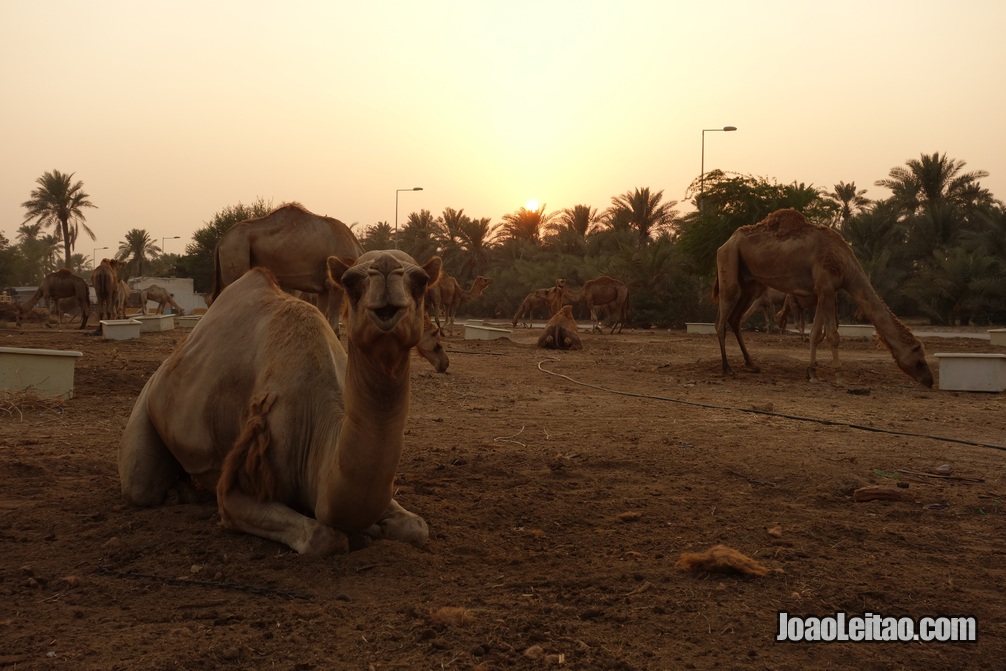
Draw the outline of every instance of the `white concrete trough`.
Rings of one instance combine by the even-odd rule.
[[[939,390],[990,392],[998,393],[1006,390],[1006,354],[990,353],[936,353],[939,363]]]
[[[990,329],[988,331],[990,338],[991,344],[997,346],[1006,346],[1006,329]]]
[[[135,319],[126,319],[124,320],[101,320],[102,332],[103,337],[108,340],[123,340],[134,339],[140,337],[142,323]]]
[[[511,334],[511,330],[481,325],[466,323],[465,328],[465,340],[489,340],[505,338]]]
[[[716,334],[716,327],[715,323],[686,323],[686,333],[707,334]]]
[[[199,322],[201,318],[201,315],[189,315],[185,316],[176,316],[175,321],[176,327],[184,329],[190,329],[195,327]]]
[[[0,389],[16,391],[28,391],[44,397],[61,397],[67,399],[72,398],[75,366],[76,359],[81,356],[82,352],[54,350],[0,347]]]
[[[171,314],[163,315],[139,315],[132,318],[139,321],[141,325],[140,330],[141,333],[166,331],[175,329],[175,316]]]
[[[871,324],[838,324],[838,332],[841,337],[853,337],[872,338],[875,333],[875,327]]]

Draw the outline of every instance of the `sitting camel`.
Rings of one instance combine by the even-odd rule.
[[[170,305],[179,315],[184,315],[185,311],[173,300],[173,295],[159,285],[153,284],[141,290],[140,296],[141,308],[141,314],[148,314],[147,309],[148,302],[157,302],[158,306],[155,314],[163,314],[166,305]]]
[[[370,251],[355,260],[329,258],[326,271],[348,296],[347,350],[318,310],[283,292],[269,270],[256,267],[224,289],[192,334],[166,359],[141,390],[121,439],[118,462],[123,499],[131,505],[160,506],[171,488],[185,490],[187,476],[216,494],[222,525],[285,544],[299,553],[325,555],[348,551],[348,534],[403,541],[421,548],[429,537],[426,521],[401,507],[393,498],[395,473],[403,447],[409,405],[411,351],[422,338],[424,289],[440,272],[441,258],[435,257],[421,267],[400,250]]]
[[[600,276],[585,282],[581,288],[576,290],[563,286],[561,300],[568,300],[574,303],[581,300],[585,302],[590,313],[590,318],[593,323],[591,331],[603,332],[600,325],[599,310],[603,310],[607,312],[612,321],[610,334],[614,334],[616,326],[620,334],[627,316],[628,302],[628,289],[624,282],[608,276]]]
[[[534,290],[525,297],[513,317],[513,327],[516,328],[519,319],[524,327],[530,328],[534,317],[534,313],[540,311],[545,313],[545,319],[550,318],[560,310],[565,281],[557,278],[556,283],[553,287]]]
[[[269,214],[235,224],[220,237],[214,253],[214,284],[211,300],[215,300],[222,290],[254,266],[266,267],[272,271],[282,289],[306,291],[319,294],[319,309],[326,316],[333,331],[338,335],[343,290],[337,282],[331,282],[327,273],[327,259],[332,256],[354,259],[364,252],[350,228],[337,219],[313,214],[297,203],[289,203],[281,206]]]
[[[567,305],[549,319],[544,331],[537,341],[537,346],[541,348],[582,350],[582,344],[578,334],[578,327],[573,317],[571,305]]]
[[[55,308],[60,326],[62,328],[62,307],[59,299],[72,298],[79,308],[82,319],[79,329],[86,328],[90,310],[89,290],[85,280],[73,274],[68,269],[61,269],[45,276],[34,295],[17,306],[15,324],[20,327],[24,316],[32,309],[39,300],[44,299],[50,312],[52,311],[51,302],[55,301]]]
[[[834,230],[807,222],[803,215],[793,209],[783,209],[772,213],[759,223],[741,227],[717,250],[717,276],[713,290],[713,300],[719,302],[716,326],[724,375],[732,373],[726,357],[725,342],[727,326],[734,332],[748,370],[758,371],[745,346],[740,328],[741,318],[751,303],[769,286],[801,299],[816,299],[817,305],[810,335],[810,361],[807,375],[810,380],[816,380],[816,346],[826,336],[831,344],[834,367],[839,370],[836,291],[841,290],[848,292],[888,346],[899,367],[912,378],[928,387],[932,387],[933,376],[926,360],[923,345],[891,311],[876,293],[848,243]]]
[[[443,272],[439,281],[427,289],[426,301],[428,312],[432,308],[433,316],[442,335],[444,326],[448,327],[449,333],[453,337],[455,317],[458,310],[462,304],[477,299],[491,285],[493,280],[480,275],[475,278],[467,291],[462,288],[455,278]],[[440,317],[441,310],[444,315],[444,324],[441,326]]]

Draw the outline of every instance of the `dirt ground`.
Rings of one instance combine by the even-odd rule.
[[[823,364],[819,384],[804,381],[807,352],[797,335],[748,334],[749,346],[763,373],[743,372],[736,344],[729,342],[737,377],[723,378],[715,337],[660,330],[584,336],[584,351],[558,354],[535,348],[538,331],[519,329],[506,341],[448,339],[451,367],[446,375],[415,358],[407,447],[399,468],[397,500],[429,521],[430,541],[423,550],[384,541],[342,557],[302,557],[277,544],[221,529],[213,502],[135,510],[120,503],[116,459],[117,443],[139,389],[186,332],[147,333],[135,341],[117,342],[36,327],[0,330],[0,345],[79,350],[74,398],[60,407],[0,407],[0,668],[144,671],[175,669],[634,669],[1001,669],[1006,658],[1006,484],[1003,480],[1004,395],[928,390],[901,373],[887,354],[865,339],[843,341],[844,384]],[[801,615],[974,616],[979,626],[976,643],[776,643],[779,612]],[[702,551],[725,544],[771,569],[764,578],[688,572],[676,565],[682,553]],[[987,340],[923,337],[934,372],[941,351],[996,351]],[[906,500],[853,502],[852,491],[869,484],[901,486]]]

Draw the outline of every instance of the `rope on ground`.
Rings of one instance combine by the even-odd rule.
[[[619,390],[577,380],[567,375],[545,369],[541,365],[548,361],[560,361],[556,358],[550,357],[539,362],[537,366],[540,371],[550,375],[562,378],[574,384],[613,394],[680,404],[709,409],[724,410],[769,416],[797,421],[810,422],[831,426],[840,426],[864,431],[917,438],[923,438],[946,442],[1006,451],[1006,446],[955,438],[887,429],[841,421],[816,418],[764,410],[710,404],[662,396]]]

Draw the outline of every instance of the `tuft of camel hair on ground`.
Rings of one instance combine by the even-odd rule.
[[[770,570],[756,561],[725,545],[716,545],[705,552],[699,553],[682,553],[677,565],[687,571],[695,573],[707,572],[724,573],[731,573],[761,577],[769,574]]]

